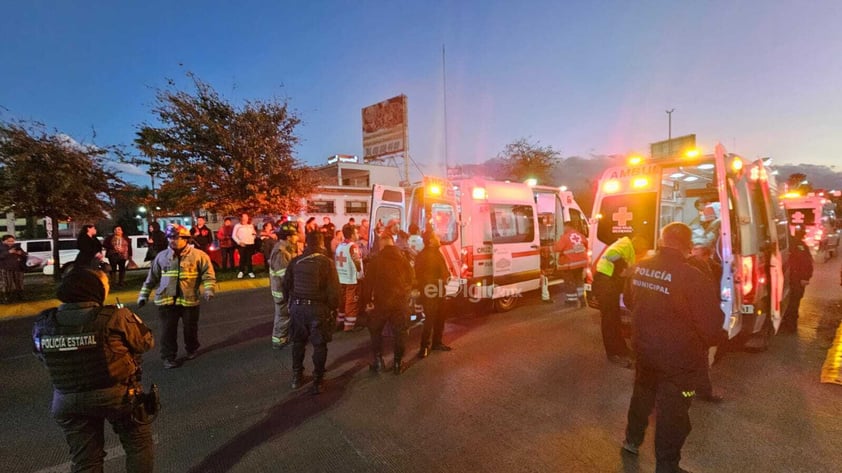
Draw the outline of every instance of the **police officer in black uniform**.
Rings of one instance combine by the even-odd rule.
[[[126,472],[153,472],[153,444],[151,424],[133,419],[132,394],[138,387],[142,354],[154,346],[152,333],[137,316],[128,309],[103,305],[109,288],[107,274],[87,268],[77,268],[66,276],[57,290],[57,298],[64,303],[58,307],[42,312],[36,320],[33,330],[33,353],[47,366],[54,389],[51,412],[55,420],[62,428],[72,456],[73,471],[102,471],[104,458],[104,420],[108,421],[118,435],[126,455]]]
[[[683,223],[675,222],[663,227],[660,248],[655,256],[641,261],[633,267],[625,292],[625,301],[632,311],[633,336],[632,341],[637,357],[634,389],[629,408],[624,450],[636,455],[642,442],[650,413],[656,407],[656,473],[675,473],[686,471],[679,467],[680,451],[691,429],[688,411],[701,373],[704,369],[706,348],[722,341],[725,336],[723,327],[724,317],[719,307],[716,288],[701,271],[688,263],[687,258],[692,248],[692,230]]]
[[[796,333],[799,314],[800,302],[804,295],[806,287],[812,277],[813,271],[813,263],[812,256],[808,247],[804,240],[806,233],[803,228],[797,226],[791,240],[789,261],[790,273],[790,292],[788,308],[784,314],[779,329],[779,333]]]
[[[289,302],[289,308],[292,321],[291,327],[293,378],[291,386],[295,390],[303,384],[303,363],[305,355],[305,348],[308,341],[313,345],[314,351],[312,358],[314,364],[312,394],[321,393],[327,355],[327,344],[331,339],[335,321],[334,313],[338,306],[340,289],[338,277],[332,260],[325,255],[323,235],[321,232],[312,232],[306,235],[306,246],[304,252],[291,260],[286,270],[282,286],[283,299]]]

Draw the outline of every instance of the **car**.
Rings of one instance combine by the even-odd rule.
[[[53,259],[53,241],[50,239],[32,239],[30,240],[20,240],[17,242],[23,250],[27,253],[26,272],[35,272],[42,271],[47,264]],[[59,255],[62,261],[72,261],[78,253],[76,238],[59,238]]]
[[[145,261],[148,249],[148,237],[145,235],[132,235],[128,237],[132,244],[132,259],[126,268],[130,270],[137,269],[144,269],[150,267],[150,261]],[[72,239],[72,244],[64,244],[68,249],[62,250],[62,242],[65,240],[60,240],[59,250],[60,248],[61,272],[66,272],[72,268],[78,252],[76,245],[76,239]],[[55,271],[54,262],[52,258],[51,251],[41,269],[45,275],[53,275]],[[103,250],[103,260],[108,261],[105,257],[105,253]]]
[[[211,259],[215,270],[219,270],[221,268],[222,258],[220,249],[216,240],[210,246],[207,252]],[[266,266],[265,259],[261,251],[255,251],[252,257],[253,266]],[[234,268],[238,268],[240,258],[239,251],[234,251]]]

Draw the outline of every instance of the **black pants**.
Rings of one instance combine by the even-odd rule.
[[[620,296],[623,289],[623,278],[613,278],[601,273],[597,273],[593,283],[595,295],[599,303],[601,315],[601,329],[606,356],[629,356],[629,350],[622,335],[621,322]]]
[[[408,305],[396,308],[385,308],[381,309],[375,308],[368,325],[371,341],[372,350],[375,357],[382,356],[383,350],[383,340],[382,333],[386,323],[390,324],[394,333],[394,362],[401,362],[405,349],[405,342],[407,331],[407,313],[409,309]]]
[[[124,283],[127,261],[128,260],[117,257],[108,257],[111,268],[110,275],[111,275],[112,283],[116,272],[119,278],[117,283],[121,285]]]
[[[102,472],[105,455],[104,422],[108,421],[119,438],[126,455],[125,471],[132,473],[152,473],[153,467],[154,449],[151,424],[143,425],[135,424],[131,419],[131,408],[125,400],[126,386],[76,393],[65,394],[54,392],[51,412],[56,422],[63,429],[66,441],[70,449],[73,472]]]
[[[421,348],[428,348],[432,345],[437,345],[442,344],[442,339],[445,321],[445,314],[442,312],[444,299],[435,297],[431,298],[421,297],[421,303],[424,309],[425,316],[421,339]]]
[[[239,257],[239,271],[245,273],[253,273],[253,268],[252,257],[254,253],[254,245],[247,245],[238,247]]]
[[[302,373],[304,369],[303,365],[307,342],[311,343],[314,350],[312,357],[314,378],[322,378],[326,370],[327,348],[328,336],[324,322],[331,316],[328,307],[323,304],[301,305],[291,302],[289,308],[291,319],[291,327],[290,334],[292,342],[292,368],[295,373]]]
[[[691,425],[688,411],[695,393],[694,389],[699,378],[699,373],[695,371],[687,371],[668,374],[649,367],[637,360],[634,389],[629,407],[626,440],[635,445],[640,445],[643,441],[649,416],[654,408],[656,412],[656,435],[655,440],[656,462],[656,473],[670,473],[679,472],[680,453],[684,443],[691,430]]]
[[[189,353],[195,352],[200,346],[198,335],[199,306],[187,307],[175,305],[169,305],[167,306],[159,306],[159,314],[162,330],[160,343],[161,349],[161,358],[164,360],[175,360],[178,353],[178,344],[177,340],[179,319],[183,319],[183,338],[186,351]]]
[[[227,248],[220,248],[221,254],[221,268],[224,270],[231,268],[234,269],[234,252],[235,250],[232,246]]]
[[[790,286],[790,293],[789,304],[781,322],[780,328],[785,330],[794,331],[797,329],[799,315],[800,303],[805,291],[805,287],[799,282],[793,282]]]

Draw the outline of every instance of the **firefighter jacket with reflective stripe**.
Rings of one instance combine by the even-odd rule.
[[[566,227],[564,233],[557,242],[554,249],[558,254],[557,264],[559,269],[564,270],[583,268],[587,266],[587,238],[582,234],[571,227]]]
[[[596,270],[610,277],[614,275],[615,271],[615,266],[620,266],[620,270],[617,275],[619,276],[622,269],[633,265],[635,261],[635,252],[633,244],[629,237],[622,237],[610,245],[601,256],[597,263]]]
[[[357,244],[349,240],[345,240],[338,245],[335,252],[334,260],[340,284],[356,284],[361,277],[362,263],[359,250]]]
[[[707,361],[706,352],[708,347],[724,341],[724,315],[719,306],[718,286],[706,275],[689,263],[680,251],[670,248],[661,248],[656,255],[641,261],[633,267],[624,292],[624,303],[632,310],[632,341],[637,358],[647,366],[655,368],[667,374],[702,369]]]
[[[282,289],[282,284],[285,273],[289,263],[298,253],[298,246],[286,240],[280,240],[274,246],[270,254],[269,265],[270,288],[273,299],[275,303],[279,304],[284,301]]]
[[[178,255],[170,248],[158,254],[153,262],[146,279],[140,291],[140,298],[148,298],[151,291],[155,289],[155,305],[199,306],[201,293],[213,295],[216,281],[215,274],[209,255],[188,245]]]
[[[47,366],[54,388],[61,393],[73,393],[107,388],[122,384],[128,384],[140,365],[140,355],[154,347],[153,334],[138,317],[128,309],[114,306],[102,306],[93,302],[66,304],[42,312],[36,320],[33,329],[33,353]]]

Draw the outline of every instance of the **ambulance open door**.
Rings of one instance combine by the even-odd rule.
[[[406,222],[406,201],[404,188],[398,187],[375,184],[372,188],[372,194],[370,216],[369,241],[369,247],[372,255],[378,251],[378,243],[379,239],[378,235],[378,231],[394,219],[401,223],[400,228],[404,227],[403,223]]]

